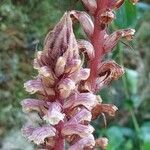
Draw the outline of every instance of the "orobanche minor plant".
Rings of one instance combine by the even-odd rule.
[[[65,13],[62,18],[52,31],[48,33],[45,39],[43,51],[38,51],[34,60],[33,67],[38,70],[38,75],[32,80],[27,81],[24,85],[25,89],[31,94],[38,93],[38,99],[29,98],[22,101],[23,111],[30,114],[33,110],[37,112],[42,121],[39,126],[34,126],[30,125],[23,127],[22,131],[25,137],[39,146],[40,148],[50,150],[64,150],[66,146],[70,150],[84,150],[100,148],[105,149],[108,141],[107,138],[101,138],[95,139],[92,134],[94,129],[90,124],[91,120],[96,119],[100,114],[105,113],[109,115],[114,116],[117,109],[116,105],[108,104],[103,104],[100,96],[95,94],[104,86],[108,84],[113,80],[117,80],[124,73],[124,69],[112,60],[103,61],[106,54],[112,51],[112,50],[121,38],[126,38],[127,40],[131,40],[134,34],[135,30],[130,28],[116,31],[109,35],[107,28],[115,17],[114,10],[118,9],[123,4],[124,0],[81,0],[85,8],[90,15],[83,11],[77,11],[73,10]],[[76,39],[73,30],[73,24],[78,21],[80,23],[84,31],[87,36],[87,40]]]

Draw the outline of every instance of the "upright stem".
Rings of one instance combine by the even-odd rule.
[[[65,140],[59,137],[56,139],[56,142],[54,150],[64,150],[65,148],[64,141]]]
[[[89,79],[87,80],[90,82],[92,89],[95,89],[95,80],[98,74],[98,67],[102,59],[104,51],[103,50],[104,35],[106,31],[106,28],[104,24],[100,23],[100,16],[103,11],[107,9],[107,6],[108,0],[97,0],[97,10],[94,16],[94,30],[93,35],[91,39],[91,44],[92,42],[95,52],[95,58],[94,58],[89,62],[89,66],[90,70],[91,70]]]
[[[65,141],[61,134],[61,130],[63,126],[63,122],[61,120],[60,123],[56,126],[58,127],[56,127],[58,132],[59,132],[58,136],[55,141],[56,141],[55,145],[54,150],[64,150],[65,148]]]

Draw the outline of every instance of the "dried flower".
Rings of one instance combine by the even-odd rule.
[[[115,19],[115,15],[113,11],[114,10],[109,9],[111,10],[106,10],[105,12],[100,14],[100,22],[104,23],[102,24],[107,24],[111,23],[111,21]]]
[[[39,115],[43,122],[40,126],[25,126],[22,130],[24,136],[38,145],[42,145],[43,149],[52,149],[63,150],[65,141],[70,144],[69,150],[74,150],[93,149],[96,147],[106,148],[108,141],[106,138],[100,138],[95,140],[93,134],[94,128],[90,125],[90,121],[96,119],[100,114],[105,113],[113,117],[118,108],[114,105],[108,104],[103,104],[101,97],[95,94],[104,86],[108,84],[113,80],[116,80],[125,73],[123,68],[113,61],[102,61],[103,56],[109,52],[114,48],[121,38],[126,38],[127,40],[131,40],[134,34],[135,30],[131,29],[118,30],[111,34],[107,33],[107,26],[115,17],[114,10],[120,7],[125,0],[119,0],[115,1],[111,0],[82,0],[85,7],[88,10],[92,16],[89,16],[86,12],[82,12],[73,10],[65,13],[60,21],[53,30],[48,33],[45,39],[43,51],[37,52],[33,64],[34,68],[38,70],[38,75],[32,80],[27,81],[24,85],[26,91],[32,94],[36,93],[40,95],[39,99],[28,98],[23,100],[21,104],[24,112],[28,114],[35,110]],[[80,23],[89,40],[76,40],[73,30],[73,23],[77,21]],[[86,58],[86,63],[83,62]],[[81,52],[83,57],[80,56]]]
[[[108,144],[108,139],[106,138],[100,138],[96,140],[96,147],[98,147],[102,148],[102,150],[106,149],[106,148]]]

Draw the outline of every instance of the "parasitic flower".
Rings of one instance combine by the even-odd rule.
[[[66,142],[70,145],[69,150],[75,150],[94,149],[97,147],[106,148],[108,141],[106,138],[101,138],[95,139],[93,135],[94,129],[90,124],[91,120],[93,120],[103,113],[106,113],[111,116],[114,116],[117,109],[116,105],[108,104],[103,104],[100,96],[95,94],[101,89],[113,80],[116,80],[123,75],[124,71],[123,67],[122,67],[112,60],[108,60],[102,61],[105,54],[112,51],[121,38],[126,38],[127,40],[131,40],[135,31],[134,29],[125,29],[116,31],[111,34],[108,33],[107,27],[115,17],[114,9],[118,9],[123,4],[124,0],[82,0],[83,5],[90,15],[83,11],[75,11],[75,10],[66,12],[53,30],[48,33],[45,39],[43,50],[36,53],[33,63],[33,67],[37,70],[38,74],[34,79],[28,81],[24,84],[25,90],[31,94],[39,94],[37,99],[30,98],[24,99],[21,103],[24,112],[29,114],[34,111],[38,113],[43,123],[38,126],[26,126],[22,128],[23,135],[27,138],[44,149],[51,149],[62,150],[65,148],[64,143]],[[79,22],[87,36],[87,40],[83,39],[76,40],[73,30],[73,24],[78,21]]]

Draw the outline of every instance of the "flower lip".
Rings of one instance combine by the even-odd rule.
[[[85,7],[90,13],[94,15],[96,11],[97,7],[97,4],[95,0],[82,0],[83,3]]]
[[[22,132],[24,136],[28,138],[29,140],[34,142],[34,143],[38,145],[44,143],[45,138],[50,137],[54,137],[56,134],[56,129],[54,127],[50,126],[37,127],[37,128],[30,126],[22,128]]]
[[[59,103],[58,102],[54,102],[50,104],[49,103],[49,107],[46,114],[43,118],[45,120],[52,125],[55,125],[59,123],[59,121],[63,120],[65,116],[65,114],[62,114],[61,111],[61,107]]]
[[[74,135],[72,134],[78,135],[82,138],[87,136],[91,134],[92,132],[93,134],[94,128],[90,125],[83,125],[78,123],[74,120],[71,122],[69,122],[63,125],[65,126],[63,127],[61,133],[65,136]]]
[[[36,99],[28,98],[29,99],[25,99],[22,101],[21,102],[22,107],[24,112],[29,112],[35,110],[39,112],[41,111],[41,108],[47,105],[45,102],[46,101]]]
[[[94,137],[92,134],[79,140],[73,145],[68,149],[71,150],[82,150],[86,147],[87,148],[93,148],[95,146],[95,142]]]
[[[63,106],[63,109],[68,109],[69,107],[69,109],[79,106],[83,106],[89,110],[91,110],[97,103],[97,99],[96,95],[93,94],[89,92],[87,93],[82,93],[78,94],[76,93],[68,98],[65,102]]]
[[[41,80],[37,79],[35,80],[30,80],[25,83],[24,82],[24,87],[26,91],[32,94],[37,93],[35,92],[42,91],[43,90],[43,86],[42,85]]]
[[[73,116],[72,117],[72,119],[70,121],[71,123],[73,118],[74,121],[74,119],[79,123],[84,122],[82,121],[86,121],[90,122],[92,117],[91,112],[89,111],[85,108],[80,108],[82,109]]]
[[[78,46],[81,51],[87,54],[87,55],[89,59],[93,59],[95,57],[95,53],[93,45],[89,42],[85,40],[78,40]]]
[[[75,88],[76,86],[75,87],[75,82],[69,78],[66,78],[62,80],[62,82],[61,80],[58,88],[60,95],[60,97],[63,98],[67,98],[70,94]]]

